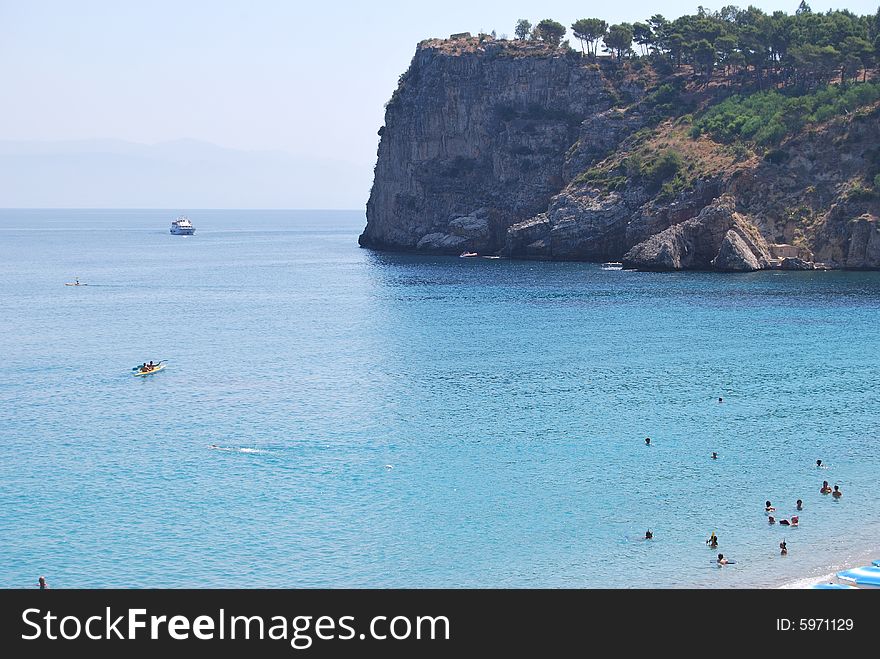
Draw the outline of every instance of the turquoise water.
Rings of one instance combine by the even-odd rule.
[[[665,274],[604,271],[595,265],[379,254],[356,247],[364,216],[357,212],[194,211],[195,237],[168,234],[175,211],[5,211],[0,219],[0,586],[31,587],[42,573],[53,587],[308,587],[312,586],[645,587],[774,585],[831,569],[878,549],[878,401],[880,273]],[[762,508],[767,498],[788,517],[798,497],[805,501],[799,529],[769,526]],[[718,569],[704,540],[714,529],[733,565]],[[167,370],[135,379],[128,369],[148,359],[170,359]],[[817,493],[823,479],[842,486],[840,502]],[[779,558],[777,544],[785,537],[791,554]],[[64,287],[76,275],[89,287]],[[640,541],[647,527],[656,533],[653,542]],[[817,471],[817,457],[831,466]]]

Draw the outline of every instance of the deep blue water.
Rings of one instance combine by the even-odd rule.
[[[167,232],[176,211],[4,211],[0,220],[0,586],[31,587],[42,573],[53,587],[472,586],[584,587],[772,585],[826,571],[880,548],[877,373],[880,365],[880,273],[657,274],[602,270],[596,265],[379,254],[356,247],[364,216],[356,212],[194,211],[195,237],[176,237]],[[788,518],[798,497],[804,500],[800,529],[769,526],[762,509],[767,498]],[[168,369],[147,378],[131,378],[130,367],[148,359],[170,359]],[[704,540],[714,529],[733,565],[718,569]],[[845,491],[840,502],[817,493],[824,478]],[[791,554],[779,558],[777,544],[785,537]],[[89,287],[65,287],[77,275]],[[640,541],[647,527],[656,533],[653,542]],[[817,471],[817,457],[831,466]]]

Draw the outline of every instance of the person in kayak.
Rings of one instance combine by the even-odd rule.
[[[832,490],[828,483],[827,479],[826,481],[823,481],[823,484],[820,490],[820,493],[824,494],[828,494],[832,492]]]
[[[840,498],[842,496],[842,492],[840,490],[838,485],[835,485],[832,494],[832,496],[836,498]]]

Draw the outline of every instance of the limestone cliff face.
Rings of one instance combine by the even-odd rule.
[[[626,73],[609,61],[598,65],[565,51],[533,43],[469,39],[423,41],[387,107],[361,246],[455,254],[465,251],[500,254],[514,258],[605,261],[622,261],[629,267],[659,270],[698,269],[737,272],[769,268],[880,268],[880,195],[864,187],[880,164],[880,105],[868,107],[789,137],[769,159],[750,149],[719,144],[705,137],[691,138],[687,120],[659,120],[642,106],[650,73]],[[656,164],[670,151],[676,153],[669,172]],[[711,90],[702,90],[703,102],[712,103]]]
[[[566,151],[578,140],[582,121],[611,107],[609,87],[598,67],[586,67],[581,59],[543,46],[464,39],[456,41],[430,41],[421,43],[387,109],[380,142],[374,182],[367,208],[368,224],[360,239],[361,245],[381,249],[415,249],[457,253],[463,250],[496,251],[502,246],[507,226],[545,210],[551,197],[562,189]],[[613,139],[605,148],[614,148]]]

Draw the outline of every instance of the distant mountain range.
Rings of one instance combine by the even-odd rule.
[[[372,172],[367,168],[344,160],[307,158],[280,151],[245,151],[226,148],[198,140],[184,139],[148,145],[112,139],[91,139],[67,141],[0,141],[0,207],[97,208],[317,208],[355,209],[363,207],[369,190]]]

